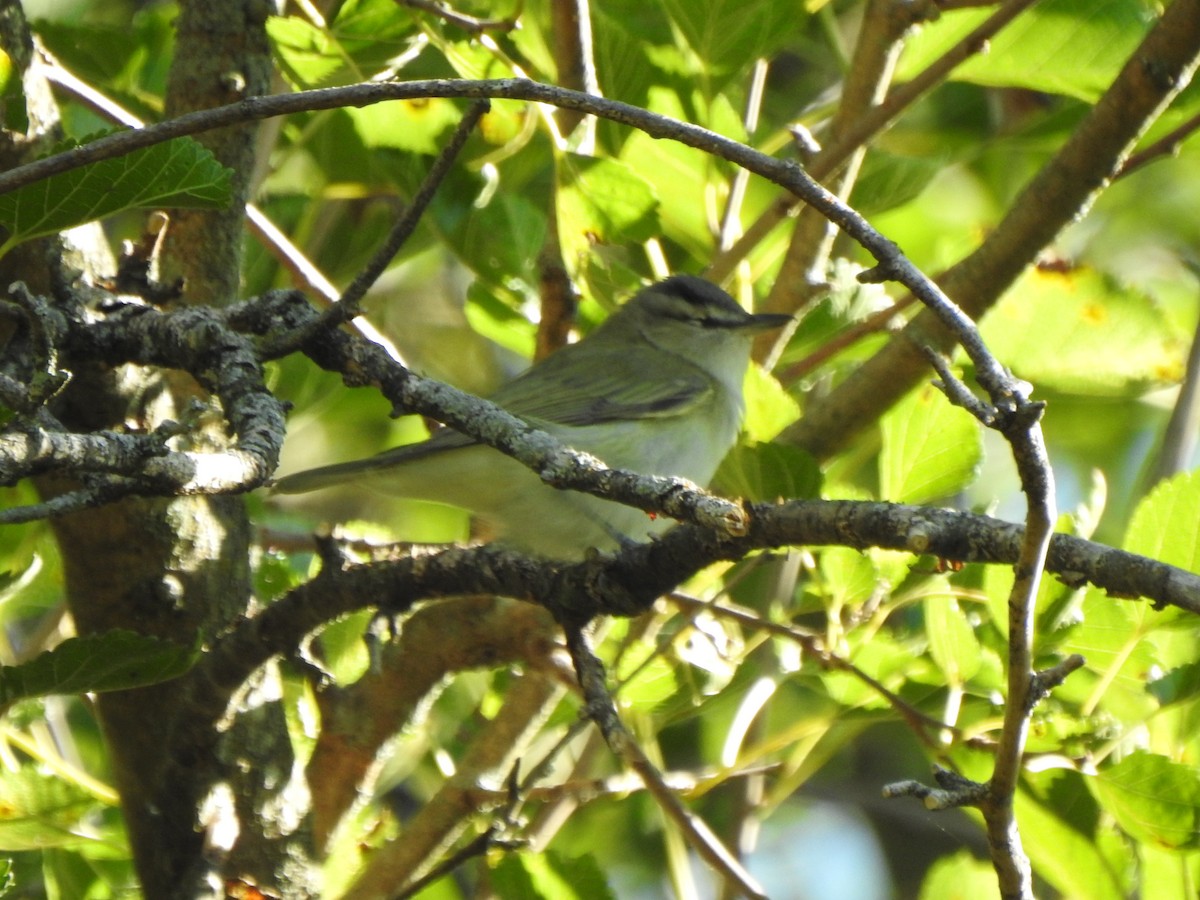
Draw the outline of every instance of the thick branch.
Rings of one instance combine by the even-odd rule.
[[[341,571],[326,571],[236,627],[201,663],[210,681],[223,692],[234,689],[254,669],[275,654],[288,654],[321,625],[354,611],[377,606],[389,612],[401,613],[423,599],[478,593],[499,594],[542,604],[561,621],[585,621],[598,615],[637,616],[663,594],[712,562],[741,558],[754,549],[794,545],[876,547],[901,550],[955,561],[1014,564],[1019,558],[1024,529],[1019,525],[966,513],[894,504],[845,501],[793,501],[776,506],[758,505],[752,509],[750,534],[733,540],[691,525],[677,528],[648,544],[633,546],[612,557],[573,565],[548,563],[490,545],[471,549],[455,548],[420,558],[353,566]],[[1053,537],[1045,567],[1073,588],[1091,584],[1121,598],[1146,597],[1158,606],[1171,605],[1200,615],[1200,576],[1166,564],[1067,535]]]
[[[87,435],[54,434],[28,425],[5,434],[0,446],[6,479],[53,468],[74,473],[99,472],[123,475],[126,480],[96,492],[97,484],[85,488],[79,496],[96,496],[110,502],[117,495],[173,495],[241,492],[263,483],[276,467],[285,429],[282,405],[269,392],[256,348],[249,339],[230,330],[219,313],[203,307],[164,313],[146,307],[127,305],[100,321],[84,323],[49,309],[41,320],[59,351],[74,362],[100,362],[112,366],[128,363],[187,371],[214,395],[235,441],[231,448],[215,452],[168,450],[165,441],[177,427],[169,425],[152,437],[103,432]],[[15,508],[2,513],[9,522],[34,508]],[[77,507],[55,497],[55,512]]]

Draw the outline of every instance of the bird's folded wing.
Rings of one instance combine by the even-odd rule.
[[[578,427],[632,419],[661,418],[683,415],[711,399],[716,388],[710,376],[683,360],[664,360],[663,351],[648,347],[631,347],[598,350],[592,346],[583,357],[574,353],[575,345],[561,350],[499,390],[492,399],[507,410],[524,419]],[[672,369],[668,375],[661,372],[665,364]]]
[[[680,359],[669,377],[662,377],[663,352],[647,347],[596,350],[590,347],[584,359],[576,356],[574,345],[564,348],[499,389],[490,400],[536,427],[559,425],[577,427],[635,419],[658,419],[681,415],[710,400],[716,389],[710,376]],[[369,459],[373,469],[435,453],[470,446],[477,441],[448,427],[424,442],[391,448]]]

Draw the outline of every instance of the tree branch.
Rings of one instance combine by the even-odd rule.
[[[336,327],[357,317],[361,301],[417,227],[441,183],[449,172],[471,133],[491,105],[485,100],[473,103],[456,127],[450,139],[439,154],[402,216],[367,263],[336,301],[323,311],[320,316],[301,327],[285,334],[277,341],[268,340],[262,349],[264,355],[273,358],[291,353],[321,332]]]
[[[717,561],[739,559],[755,549],[800,545],[886,548],[963,562],[1016,564],[1025,532],[1022,526],[972,514],[896,504],[843,501],[792,501],[775,506],[757,505],[751,509],[751,531],[743,538],[731,538],[694,526],[676,527],[651,543],[632,546],[611,557],[570,565],[541,561],[491,545],[467,549],[453,548],[418,558],[350,566],[341,571],[325,570],[237,626],[198,664],[222,694],[240,684],[246,675],[274,655],[292,653],[312,631],[347,613],[374,607],[399,615],[421,600],[474,593],[499,594],[541,604],[560,621],[585,621],[600,615],[635,616],[697,571]],[[1148,598],[1158,607],[1170,605],[1200,615],[1200,575],[1136,555],[1061,533],[1051,540],[1045,568],[1073,588],[1091,584],[1118,598]]]
[[[1050,162],[1035,176],[979,247],[938,279],[945,293],[959,300],[967,314],[977,317],[990,308],[1025,268],[1065,225],[1079,218],[1150,123],[1190,79],[1200,57],[1200,0],[1175,0],[1137,48],[1109,88]],[[821,459],[837,451],[914,386],[926,373],[923,347],[945,348],[951,339],[931,315],[919,315],[879,353],[861,365],[829,393],[807,404],[804,418],[785,431],[785,440],[799,444]]]
[[[692,848],[730,885],[736,888],[742,896],[766,899],[765,892],[701,819],[685,807],[624,727],[606,683],[603,664],[595,657],[582,628],[566,628],[567,647],[575,666],[585,703],[585,712],[602,734],[611,751],[628,767],[638,773],[650,794],[654,797],[664,815],[679,828]]]

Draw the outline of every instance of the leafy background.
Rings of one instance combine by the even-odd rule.
[[[1007,570],[941,571],[936,561],[883,551],[812,548],[698,576],[688,593],[741,606],[792,634],[669,603],[644,622],[612,622],[603,645],[630,728],[666,769],[693,777],[683,796],[721,831],[745,816],[746,783],[759,784],[753,811],[764,823],[750,867],[775,896],[945,898],[996,894],[980,831],[971,813],[934,813],[878,796],[883,782],[924,777],[932,759],[985,779],[991,762],[980,742],[999,727]],[[539,267],[553,205],[564,263],[584,294],[580,327],[662,270],[698,272],[720,251],[717,227],[735,175],[725,163],[611,123],[598,124],[594,149],[556,145],[540,108],[497,101],[418,231],[368,300],[368,315],[416,368],[481,393],[523,365],[533,348]],[[1198,152],[1195,143],[1115,183],[980,324],[990,347],[1050,404],[1045,426],[1058,483],[1063,528],[1196,570],[1199,479],[1187,473],[1151,488],[1145,474],[1176,391],[1197,320]],[[1043,896],[1192,898],[1200,881],[1196,623],[1183,615],[1049,582],[1038,601],[1038,664],[1078,651],[1089,661],[1036,712],[1017,812]],[[927,272],[938,272],[974,248],[1108,85],[1150,24],[1156,5],[1135,0],[1050,0],[1037,4],[872,144],[851,201]],[[796,121],[823,136],[862,3],[613,0],[593,7],[596,64],[603,93],[785,154]],[[893,299],[852,282],[862,251],[838,242],[829,295],[807,314],[774,372],[749,378],[750,438],[722,468],[720,487],[753,497],[822,496],[949,504],[1019,519],[1022,508],[1005,450],[928,386],[912,392],[851,448],[823,465],[771,440],[805,405],[876,351],[885,338],[869,335],[794,379],[782,374]],[[133,683],[120,668],[93,684],[72,679],[97,647],[63,644],[34,668],[5,673],[0,841],[16,891],[35,883],[53,897],[107,897],[129,890],[131,871],[100,740],[83,700],[60,695]],[[455,102],[434,100],[299,115],[265,125],[257,204],[335,284],[347,284],[379,242],[461,112]],[[348,84],[377,76],[556,79],[547,1],[456,4],[463,13],[521,19],[520,30],[482,40],[388,0],[348,0],[323,25],[293,9],[269,24],[283,89]],[[465,897],[482,878],[499,897],[710,895],[706,874],[644,793],[617,790],[580,805],[546,849],[491,858],[465,881],[441,880],[421,896]],[[375,797],[345,832],[327,866],[331,885],[346,882],[363,847],[391,836],[436,789],[504,698],[510,671],[462,673],[443,687],[422,722],[395,741]],[[74,73],[144,119],[160,117],[174,8],[108,1],[26,4],[46,45]],[[97,197],[88,180],[118,177],[98,168],[3,199],[0,215],[10,243],[102,216],[113,238],[137,236],[147,206],[217,203],[225,174],[187,140],[109,164],[133,177],[139,190]],[[294,405],[286,470],[361,455],[422,434],[420,421],[388,419],[384,402],[289,359],[273,370],[274,387]],[[279,537],[332,517],[373,538],[452,540],[467,535],[464,516],[438,508],[341,495],[279,508],[251,500],[270,534],[258,560],[258,589],[269,598],[306,577],[311,560]],[[5,663],[24,663],[62,628],[58,560],[46,527],[37,524],[0,531]],[[912,36],[898,65],[900,81],[915,74],[987,14],[985,9],[947,12]],[[745,300],[773,281],[790,235],[779,227],[756,245],[733,288]],[[324,652],[339,680],[353,681],[367,665],[356,622],[330,626]],[[291,282],[274,255],[250,241],[244,275],[247,295]],[[558,761],[555,777],[572,780],[613,773],[583,737]],[[770,60],[761,117],[751,134],[743,118],[753,61]],[[80,140],[112,125],[92,109],[65,102],[70,133]],[[1200,92],[1189,88],[1145,140],[1149,142],[1197,113]],[[776,199],[773,188],[751,180],[736,216],[748,225]],[[295,677],[296,747],[311,745],[312,700]],[[187,662],[127,640],[119,652],[169,669]],[[543,727],[541,749],[572,724],[577,710],[565,701]],[[891,693],[822,662],[815,640]],[[30,500],[20,487],[5,502]]]

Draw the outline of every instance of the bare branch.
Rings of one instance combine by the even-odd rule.
[[[892,91],[883,102],[864,111],[862,116],[806,164],[806,169],[815,180],[824,180],[839,171],[855,151],[872,137],[886,129],[909,107],[947,77],[960,63],[980,52],[990,38],[1036,0],[1009,0],[994,14],[911,81]],[[757,219],[730,249],[714,259],[708,271],[709,276],[720,282],[731,272],[734,264],[745,257],[772,229],[786,218],[797,205],[794,199],[782,196]],[[914,18],[928,12],[917,5],[912,8]]]
[[[1113,179],[1126,177],[1157,159],[1177,154],[1183,142],[1200,128],[1200,114],[1196,114],[1161,138],[1126,159],[1115,174]]]
[[[774,506],[760,505],[752,508],[752,530],[745,538],[729,539],[690,525],[673,529],[652,543],[632,546],[611,557],[571,565],[551,564],[491,545],[467,549],[453,548],[431,555],[324,571],[315,579],[291,591],[230,632],[200,664],[212,685],[229,691],[266,660],[302,645],[304,637],[328,621],[357,610],[378,607],[393,615],[405,612],[420,600],[476,593],[518,597],[542,605],[560,621],[586,621],[600,615],[636,616],[692,574],[716,561],[742,558],[753,549],[800,545],[881,547],[965,562],[1013,564],[1019,559],[1024,530],[1020,525],[965,513],[895,504],[842,501],[794,501]],[[1200,615],[1200,575],[1133,554],[1067,535],[1056,535],[1051,542],[1046,569],[1074,588],[1090,583],[1119,598],[1147,597],[1158,605],[1171,605]]]
[[[637,772],[665,815],[681,830],[691,847],[729,884],[737,889],[742,896],[766,899],[765,892],[701,819],[685,807],[664,780],[657,768],[649,761],[621,723],[615,704],[607,688],[603,665],[595,656],[582,629],[568,627],[566,633],[568,650],[571,654],[584,698],[586,714],[598,728],[612,752],[627,766]]]
[[[201,307],[166,313],[129,303],[96,322],[82,323],[38,300],[38,323],[45,340],[70,359],[95,361],[110,365],[131,363],[177,369],[190,373],[213,394],[234,437],[233,447],[219,452],[166,451],[165,440],[175,434],[176,425],[166,423],[156,436],[135,438],[114,432],[102,432],[75,440],[27,423],[0,446],[10,457],[3,464],[6,472],[19,474],[36,471],[105,472],[124,477],[98,482],[36,506],[11,508],[0,513],[0,521],[16,522],[91,506],[130,494],[160,496],[241,492],[262,484],[275,469],[285,430],[282,406],[267,389],[263,369],[251,340],[228,329],[219,312]],[[22,286],[16,286],[14,296],[32,297]]]
[[[1120,160],[1169,101],[1187,84],[1200,58],[1200,0],[1180,0],[1170,5],[1129,59],[1113,83],[1050,162],[1036,175],[976,251],[945,272],[938,280],[945,292],[959,300],[967,314],[978,316],[991,307],[1009,285],[1066,224],[1077,219],[1119,166]],[[916,317],[884,350],[861,365],[828,394],[808,404],[804,418],[785,432],[785,439],[799,444],[820,458],[836,451],[926,375],[923,346],[948,347],[950,337],[929,314]]]
[[[715,616],[729,619],[749,628],[757,629],[799,644],[824,670],[847,672],[881,696],[909,726],[918,739],[929,748],[937,748],[937,740],[929,734],[930,730],[955,733],[958,729],[924,713],[847,659],[829,650],[821,635],[798,626],[771,621],[755,612],[726,602],[707,602],[688,597],[678,592],[672,592],[671,601],[693,611],[710,611]]]
[[[393,897],[398,887],[418,878],[431,869],[444,849],[463,832],[480,811],[481,804],[493,800],[486,788],[488,783],[497,784],[514,770],[518,759],[565,691],[560,682],[548,674],[534,671],[523,675],[507,692],[502,710],[488,722],[459,763],[456,777],[448,779],[408,825],[405,835],[375,852],[344,896],[348,898]],[[499,807],[501,822],[510,812],[516,801],[514,786]],[[481,781],[486,790],[478,790]]]
[[[357,317],[361,300],[416,229],[420,220],[481,117],[489,110],[489,103],[485,100],[473,103],[436,159],[403,215],[368,262],[336,301],[323,311],[321,315],[294,332],[287,333],[277,340],[268,340],[263,348],[264,354],[273,357],[285,355],[300,347],[321,332],[337,326]]]
[[[446,3],[435,0],[394,0],[399,5],[428,13],[470,33],[476,35],[489,31],[507,32],[516,28],[518,23],[515,19],[483,19],[470,16],[454,10]]]

